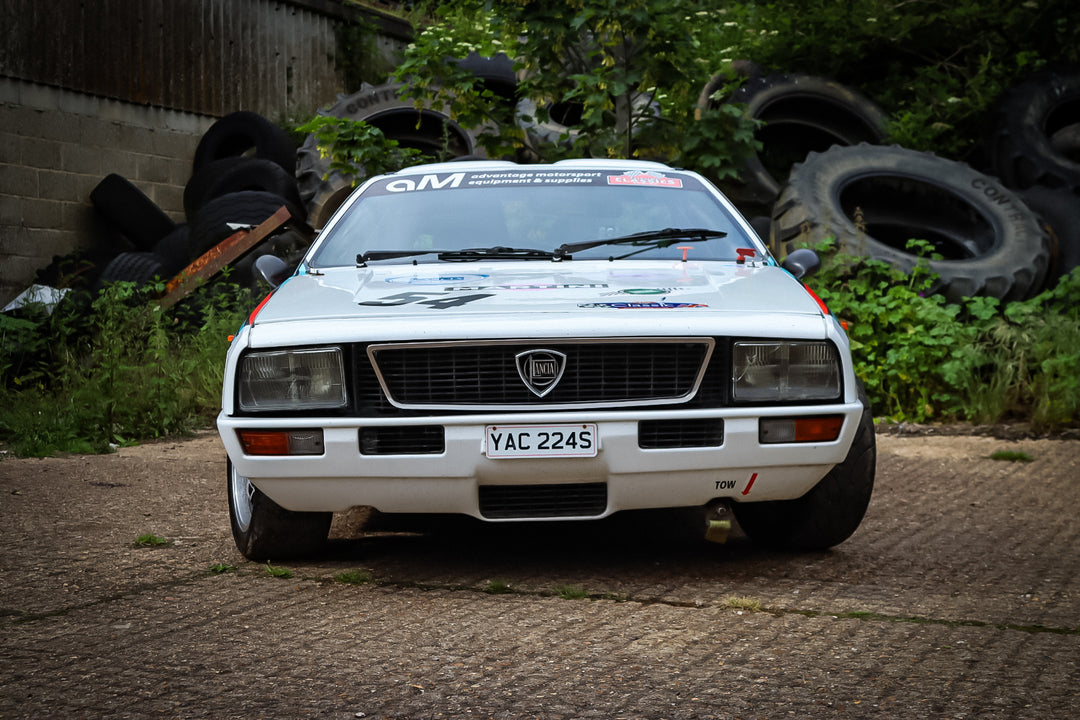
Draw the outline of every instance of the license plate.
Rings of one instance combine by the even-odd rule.
[[[596,457],[598,449],[598,438],[596,424],[553,424],[549,425],[503,425],[486,427],[484,452],[488,458],[583,457]]]

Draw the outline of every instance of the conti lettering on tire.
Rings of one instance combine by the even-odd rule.
[[[912,270],[920,258],[905,248],[909,239],[922,239],[931,243],[943,260],[928,260],[929,269],[940,278],[935,289],[951,301],[980,294],[1009,300],[1026,298],[1040,291],[1047,273],[1050,256],[1049,235],[1029,208],[999,181],[958,162],[894,146],[860,145],[852,147],[834,147],[823,153],[813,153],[796,166],[774,207],[769,243],[775,252],[784,255],[803,242],[816,244],[832,236],[842,252],[884,261],[904,271]]]
[[[750,78],[727,99],[725,103],[746,103],[750,116],[765,123],[754,135],[763,148],[747,160],[736,182],[722,185],[722,189],[734,202],[748,205],[767,206],[775,200],[795,163],[803,160],[811,152],[821,152],[834,145],[879,144],[887,138],[887,118],[878,106],[856,91],[826,78],[803,75],[774,74],[763,77],[749,70]],[[711,97],[727,79],[717,75],[704,88],[697,106],[703,110],[718,103]]]

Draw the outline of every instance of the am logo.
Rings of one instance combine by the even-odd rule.
[[[384,188],[389,192],[410,192],[431,189],[435,190],[447,188],[458,188],[465,177],[465,173],[454,173],[440,180],[439,175],[423,175],[418,181],[408,178],[402,178],[391,181]]]

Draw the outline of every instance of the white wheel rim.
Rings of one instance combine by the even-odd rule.
[[[233,466],[230,475],[230,498],[233,508],[235,521],[238,527],[242,532],[246,532],[250,526],[252,514],[252,500],[255,489],[246,476],[241,476]]]

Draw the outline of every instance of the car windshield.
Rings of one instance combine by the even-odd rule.
[[[388,176],[367,188],[321,238],[308,264],[314,268],[351,265],[361,262],[399,263],[501,259],[544,260],[548,252],[566,260],[622,258],[649,259],[736,260],[738,248],[755,247],[731,214],[701,182],[689,175],[654,172],[551,170],[531,168],[519,170],[444,172],[427,175]]]

